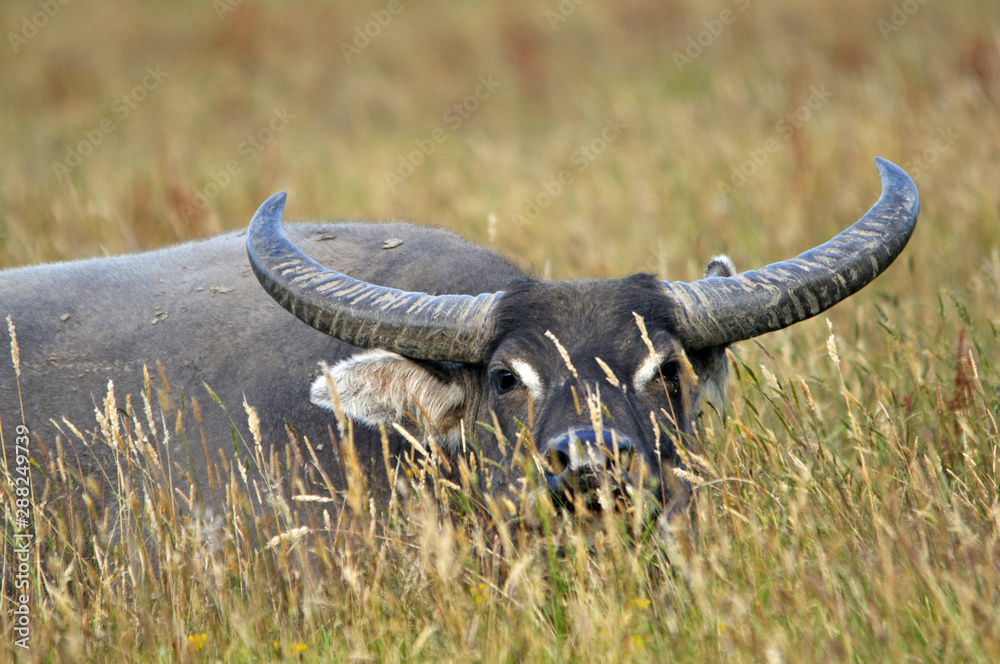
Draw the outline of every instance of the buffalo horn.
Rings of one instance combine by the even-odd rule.
[[[476,363],[483,360],[495,326],[494,304],[503,292],[477,295],[432,295],[389,288],[360,281],[325,267],[308,257],[291,242],[281,227],[286,194],[279,191],[263,203],[250,222],[247,238],[247,249],[252,269],[265,290],[282,306],[302,321],[316,329],[359,347],[384,349],[415,359]]]
[[[858,221],[827,242],[794,258],[730,277],[707,278],[691,283],[665,282],[664,286],[677,305],[677,330],[686,348],[695,350],[725,345],[784,328],[818,314],[858,291],[873,280],[891,264],[904,248],[914,230],[919,211],[918,194],[913,181],[902,169],[884,159],[876,158],[875,162],[881,177],[882,193],[875,205]]]

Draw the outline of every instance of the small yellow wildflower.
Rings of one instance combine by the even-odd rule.
[[[289,648],[292,654],[296,655],[300,655],[307,650],[308,646],[306,643],[299,641],[295,641]],[[272,645],[275,650],[280,652],[282,650],[281,645],[278,640],[274,640]]]
[[[188,640],[189,646],[197,652],[199,652],[203,650],[207,641],[207,633],[202,632],[188,635]]]
[[[632,605],[641,610],[646,610],[650,606],[651,600],[647,598],[637,597],[632,600]]]
[[[642,648],[644,644],[644,640],[642,636],[638,635],[631,635],[630,639],[633,645],[637,648]]]

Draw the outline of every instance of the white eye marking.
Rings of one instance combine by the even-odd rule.
[[[664,355],[658,353],[655,355],[647,355],[636,371],[633,378],[634,389],[639,390],[658,375],[658,370],[664,359]]]
[[[539,401],[543,395],[542,382],[540,376],[530,365],[523,361],[515,359],[511,361],[511,367],[521,381],[529,391],[535,401]]]

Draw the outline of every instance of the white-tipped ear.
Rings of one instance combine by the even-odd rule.
[[[410,428],[416,423],[431,430],[438,435],[446,435],[457,426],[464,412],[466,397],[461,381],[445,381],[422,364],[396,354],[380,350],[373,350],[355,355],[330,367],[329,372],[345,415],[371,426],[390,425],[395,422]],[[312,384],[310,399],[314,404],[335,411],[334,401],[327,376],[320,374]]]
[[[716,277],[731,277],[736,275],[737,273],[734,263],[728,255],[721,254],[712,258],[707,265],[705,272],[705,278]]]
[[[690,356],[699,378],[700,389],[699,410],[705,410],[709,403],[721,417],[725,417],[728,404],[729,362],[725,346],[696,353]],[[737,271],[733,262],[729,256],[720,254],[710,260],[705,270],[704,278],[736,276]]]

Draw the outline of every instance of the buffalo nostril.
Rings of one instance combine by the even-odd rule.
[[[622,497],[629,489],[634,463],[637,458],[637,451],[630,437],[621,434],[614,430],[598,432],[592,429],[573,429],[550,439],[546,447],[545,456],[548,468],[544,478],[556,502],[572,507],[579,499],[587,509],[600,511],[609,507],[605,502],[607,495],[602,492],[602,487],[610,488],[612,496]]]
[[[570,465],[570,458],[567,446],[557,446],[549,450],[548,456],[549,464],[554,475],[562,474]]]
[[[623,471],[627,470],[631,465],[633,460],[635,451],[632,445],[627,441],[618,440],[617,443],[617,463],[615,463],[615,453],[616,448],[612,446],[608,461],[608,467],[611,468],[615,466],[619,469]]]
[[[634,456],[634,448],[629,438],[610,431],[603,431],[599,436],[596,431],[587,429],[568,432],[551,441],[548,446],[547,458],[553,474],[562,475],[567,472],[579,475],[605,471],[613,472],[627,470]]]
[[[605,470],[612,472],[619,471],[625,472],[631,464],[634,454],[634,448],[629,438],[617,434],[613,432],[604,432],[603,444],[599,446],[599,450],[603,453],[605,460],[603,465]]]

